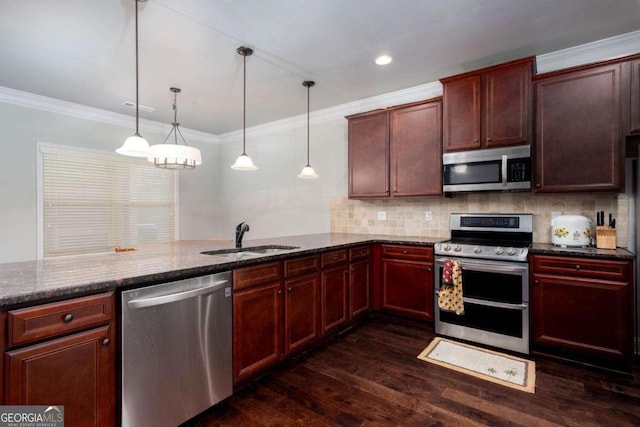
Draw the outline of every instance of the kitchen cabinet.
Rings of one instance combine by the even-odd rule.
[[[321,278],[321,315],[322,331],[323,335],[334,330],[338,329],[345,324],[349,319],[349,292],[347,256],[347,250],[339,250],[325,253],[321,255],[321,263],[322,267]]]
[[[370,310],[371,304],[371,246],[363,246],[349,249],[349,292],[350,296],[349,315],[350,319],[355,319],[364,315]]]
[[[442,79],[443,89],[443,150],[447,152],[525,144],[531,142],[533,126],[531,78],[534,65],[534,56]]]
[[[629,367],[633,353],[634,320],[633,311],[633,265],[631,261],[620,261],[554,256],[533,255],[530,259],[531,271],[531,304],[533,324],[532,331],[534,349],[541,351],[599,364],[613,363]]]
[[[285,324],[284,328],[285,334],[285,351],[287,355],[306,347],[320,337],[320,258],[315,256],[284,260],[285,281],[284,286],[286,290],[285,295],[285,313],[284,318]]]
[[[534,86],[536,97],[536,168],[535,191],[540,193],[563,192],[620,191],[623,187],[623,141],[620,129],[621,113],[621,63],[616,62],[584,66],[536,76]]]
[[[9,311],[7,315],[7,339],[4,365],[5,385],[5,405],[65,405],[65,426],[115,426],[115,365],[114,296],[112,292]]]
[[[347,117],[349,121],[349,198],[400,197],[442,195],[441,175],[442,163],[441,155],[442,135],[441,127],[442,107],[441,98],[434,99]]]
[[[233,317],[234,385],[253,376],[276,363],[283,357],[282,286],[282,262],[275,262],[233,270]]]
[[[629,105],[627,133],[630,134],[640,134],[640,59],[634,59],[636,60],[629,61],[627,65],[629,72],[628,84],[629,90]]]
[[[381,306],[382,310],[409,316],[414,318],[432,321],[434,313],[433,286],[433,249],[428,247],[393,245],[382,245],[381,250]]]

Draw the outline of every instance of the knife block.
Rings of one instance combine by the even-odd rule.
[[[616,249],[616,229],[606,226],[597,226],[596,229],[596,247],[600,249]]]

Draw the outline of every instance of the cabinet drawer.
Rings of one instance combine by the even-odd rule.
[[[59,336],[109,322],[113,319],[113,292],[77,298],[71,300],[52,303],[21,309],[8,311],[8,346],[13,347],[41,340]]]
[[[625,261],[598,260],[572,257],[539,256],[535,254],[532,258],[532,268],[534,273],[539,274],[551,274],[575,277],[585,277],[599,279],[604,279],[618,281],[632,281],[632,263]]]
[[[239,269],[233,271],[233,290],[239,290],[254,286],[271,282],[280,281],[282,276],[282,268],[280,262],[275,262],[273,263],[261,264],[256,266]]]
[[[285,277],[291,277],[314,272],[318,271],[320,267],[320,256],[309,256],[311,257],[306,257],[289,260],[284,261],[284,273]]]
[[[347,261],[347,250],[340,250],[336,251],[328,252],[321,255],[321,262],[322,268],[326,268],[343,263]]]
[[[352,261],[367,258],[370,256],[371,251],[371,247],[369,246],[363,246],[359,247],[351,248],[349,250],[349,260]]]
[[[433,261],[433,248],[429,247],[411,246],[387,245],[382,245],[382,258],[395,258],[416,260]]]

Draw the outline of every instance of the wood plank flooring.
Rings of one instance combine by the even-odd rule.
[[[194,427],[227,426],[544,426],[640,426],[640,371],[636,365],[632,376],[609,373],[536,356],[536,394],[529,394],[491,383],[422,361],[415,358],[434,336],[432,331],[399,324],[382,319],[371,319],[363,325],[320,348],[284,364],[235,394],[228,401],[209,410],[187,424]]]

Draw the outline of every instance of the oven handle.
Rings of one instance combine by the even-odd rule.
[[[466,268],[479,271],[501,273],[505,272],[510,273],[526,273],[528,270],[528,266],[514,266],[501,264],[497,265],[491,265],[475,263],[465,261],[463,262],[459,261],[461,268]],[[434,261],[442,265],[448,258],[438,258]]]
[[[464,297],[463,300],[466,303],[470,303],[474,304],[499,308],[517,310],[523,311],[528,308],[528,304],[517,304],[505,303],[494,301],[490,301],[473,298]]]

